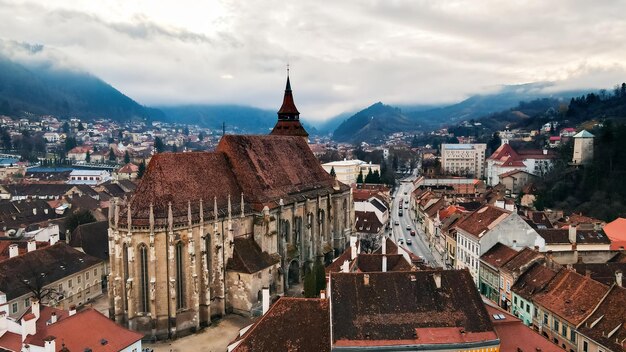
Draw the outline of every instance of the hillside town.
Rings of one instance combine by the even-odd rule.
[[[499,130],[499,146],[473,142],[471,136],[453,136],[445,129],[431,133],[456,138],[457,143],[411,146],[411,133],[393,133],[383,145],[333,143],[328,137],[311,137],[300,122],[289,77],[275,127],[268,135],[250,135],[160,123],[63,120],[50,116],[18,120],[2,117],[4,151],[0,176],[0,349],[8,351],[195,351],[199,344],[226,351],[332,351],[365,350],[550,351],[626,351],[626,289],[622,283],[626,264],[626,218],[598,219],[585,214],[537,207],[537,185],[559,162],[559,144],[574,145],[566,167],[583,169],[594,160],[594,135],[589,130],[547,125],[543,130]],[[553,134],[539,150],[519,147],[547,133]],[[31,139],[37,141],[29,151],[23,144]]]

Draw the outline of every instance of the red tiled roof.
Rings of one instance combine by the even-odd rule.
[[[611,241],[611,250],[619,250],[621,247],[626,248],[626,218],[617,218],[617,219],[605,225],[603,229],[604,231]]]
[[[43,339],[49,336],[56,336],[56,344],[59,348],[62,341],[66,348],[71,351],[82,351],[86,348],[90,348],[95,351],[109,352],[107,351],[116,352],[122,350],[143,338],[142,334],[124,328],[92,308],[88,308],[84,310],[50,325],[37,325],[37,334],[26,338],[25,343],[41,346],[43,346]]]
[[[19,352],[22,351],[22,339],[20,334],[12,333],[7,331],[2,335],[0,337],[0,350],[4,349],[15,352]]]
[[[566,320],[571,324],[576,326],[584,321],[602,299],[608,291],[608,287],[596,281],[589,277],[578,274],[574,271],[566,269],[562,269],[550,283],[544,291],[535,296],[535,302],[557,315]]]
[[[546,285],[556,276],[557,272],[539,263],[535,263],[526,272],[522,274],[514,284],[511,289],[514,293],[531,302],[535,294],[542,292]]]
[[[591,338],[598,343],[614,351],[626,351],[626,288],[616,286],[612,286],[609,293],[590,317],[579,328],[580,333]]]
[[[390,272],[393,271],[409,271],[414,270],[409,262],[407,262],[403,255],[399,254],[359,254],[356,261],[356,265],[359,272],[382,272],[382,264],[383,256],[387,256],[387,267],[386,271]]]
[[[233,352],[270,351],[301,352],[329,352],[331,347],[330,338],[329,309],[329,303],[327,299],[313,299],[282,297],[243,335]]]
[[[374,234],[379,233],[383,226],[374,212],[364,211],[355,211],[355,231],[362,233],[372,233]]]
[[[483,233],[491,229],[496,221],[500,221],[512,213],[508,211],[491,205],[484,205],[484,206],[469,214],[457,223],[456,227],[468,233],[477,237],[481,237]]]
[[[507,143],[503,144],[499,147],[494,152],[488,159],[497,160],[503,160],[503,158],[507,158],[511,156],[515,159],[519,156],[518,155],[514,149]]]
[[[563,351],[558,346],[553,344],[549,341],[522,323],[522,321],[509,313],[493,306],[486,304],[486,308],[500,341],[500,352],[538,351],[545,352],[552,352]],[[504,316],[504,319],[495,319],[493,315],[499,315]]]
[[[118,173],[129,173],[138,172],[139,168],[138,166],[132,163],[128,163],[126,164],[117,170]]]
[[[498,175],[500,179],[517,174],[518,173],[526,173],[530,175],[533,175],[529,173],[528,172],[523,170],[516,169],[514,170],[508,171],[499,175]]]
[[[499,242],[495,245],[480,257],[480,260],[488,264],[494,268],[497,269],[504,265],[512,258],[516,256],[518,252],[511,248]]]

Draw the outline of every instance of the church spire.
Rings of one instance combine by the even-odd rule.
[[[289,72],[289,65],[287,68],[287,81],[282,105],[278,112],[278,120],[274,128],[271,133],[273,135],[284,135],[308,137],[308,134],[299,121],[299,116],[300,114],[295,104],[291,87]]]

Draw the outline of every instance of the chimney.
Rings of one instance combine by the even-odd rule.
[[[44,352],[56,352],[55,339],[57,339],[53,336],[49,336],[45,338],[44,339]]]
[[[349,263],[351,263],[347,260],[346,259],[342,265],[341,270],[341,271],[345,273],[348,273],[349,271]]]
[[[36,319],[39,319],[40,315],[40,303],[35,297],[31,298],[31,310],[34,315],[35,315]]]
[[[36,250],[36,243],[35,239],[32,239],[27,242],[27,248],[28,252],[32,252],[32,251]]]
[[[69,316],[72,316],[76,314],[76,307],[75,305],[71,305],[69,308]]]
[[[435,283],[437,289],[440,289],[441,287],[441,272],[438,271],[433,273],[433,279]]]
[[[382,257],[382,272],[387,272],[387,257],[388,256],[384,255]]]
[[[616,284],[617,286],[624,287],[623,284],[623,273],[621,270],[617,270],[615,273],[615,278]]]
[[[586,269],[585,272],[585,276],[587,277],[591,277],[591,271],[590,269]]]
[[[53,324],[57,322],[57,316],[56,312],[52,312],[50,318],[50,324]]]
[[[8,326],[7,317],[8,313],[4,311],[0,311],[0,332],[5,332],[8,328],[7,324]]]
[[[368,286],[370,285],[369,278],[369,274],[364,274],[363,277],[364,286]]]
[[[569,227],[569,239],[570,243],[575,244],[576,244],[576,240],[577,230],[576,226],[572,224],[570,224]]]
[[[270,305],[270,297],[269,288],[265,287],[262,290],[262,315],[265,315],[269,309]]]
[[[320,299],[326,299],[326,291],[324,290],[320,290]]]
[[[50,237],[49,241],[51,246],[55,244],[59,241],[59,234],[51,234]]]
[[[48,210],[46,207],[44,210],[44,214],[48,214]]]
[[[548,150],[547,149],[543,149],[543,155],[547,155],[548,154]]]
[[[387,254],[386,251],[386,245],[387,239],[383,239],[382,244],[382,253],[383,255]]]
[[[35,335],[36,333],[36,317],[30,314],[26,314],[21,320],[21,326],[22,342],[25,341],[26,337],[29,335]]]
[[[356,236],[352,236],[350,237],[351,255],[351,260],[355,260],[357,256],[357,249],[356,245],[357,241],[357,237]]]
[[[33,215],[37,215],[37,210],[38,209],[34,208],[33,208],[32,212],[33,210]]]
[[[19,255],[19,251],[18,246],[17,244],[13,244],[9,245],[9,258],[13,258]]]

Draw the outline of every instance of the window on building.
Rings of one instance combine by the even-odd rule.
[[[71,288],[72,288],[73,284],[72,286],[72,279],[69,279],[68,282],[68,287]]]
[[[89,278],[89,271],[88,271],[84,274],[86,275],[85,279],[88,280]]]
[[[526,304],[526,312],[529,313],[530,313],[530,304]]]
[[[175,258],[176,266],[176,297],[177,309],[181,309],[185,308],[184,283],[184,260],[183,245],[181,241],[176,244]]]
[[[61,293],[63,291],[63,287],[62,283],[58,285],[58,293]]]
[[[11,308],[11,312],[12,314],[16,314],[18,311],[18,304],[19,303],[15,302],[13,304],[12,302]]]
[[[560,324],[559,320],[555,319],[553,321],[553,330],[558,333],[559,331]]]
[[[506,292],[509,293],[510,291],[510,283],[507,279],[506,286]]]
[[[79,276],[81,275],[77,276],[77,283],[80,284],[81,282],[81,276]]]
[[[94,277],[97,277],[98,273],[98,269],[96,267],[94,270]]]
[[[208,285],[209,295],[212,299],[213,293],[211,289],[211,278],[213,274],[212,273],[212,254],[211,239],[211,235],[206,233],[205,238],[205,250],[206,248],[205,255],[206,265],[208,273],[209,281]]]
[[[30,307],[31,303],[30,296],[28,299],[27,297],[24,301],[24,307],[26,308]]]
[[[515,295],[513,298],[514,305],[515,303],[517,306],[518,303],[517,298]]]
[[[90,294],[90,288],[89,284],[86,284],[85,291],[85,293],[86,295]]]
[[[567,337],[567,325],[563,324],[562,323],[562,327],[561,332],[562,336]]]
[[[148,249],[145,244],[141,244],[139,247],[140,282],[140,307],[142,312],[149,312],[150,308],[149,303],[149,296],[148,259]]]
[[[499,280],[500,282],[500,288],[504,288],[504,281],[502,277],[501,276]]]
[[[572,329],[570,329],[570,341],[574,343],[576,342],[576,332]]]
[[[547,325],[548,323],[548,314],[546,313],[544,313],[543,320],[543,324]]]

